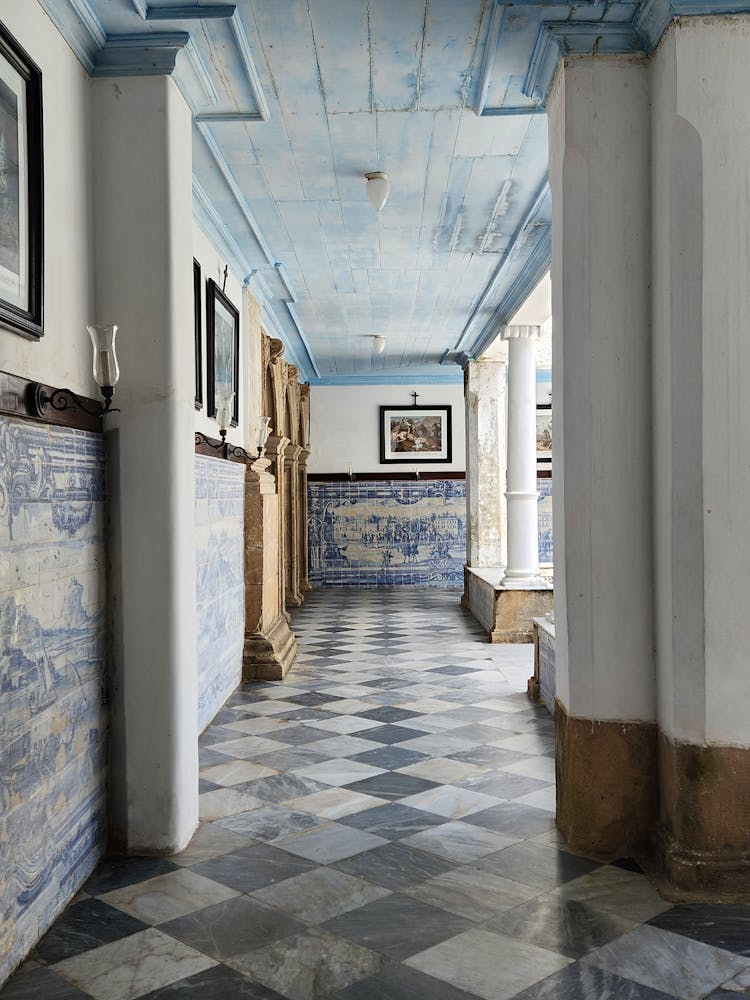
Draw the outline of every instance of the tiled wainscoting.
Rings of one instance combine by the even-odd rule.
[[[0,846],[0,983],[37,940],[92,871],[102,852],[106,829],[105,770],[108,740],[108,713],[106,701],[105,526],[104,450],[100,435],[0,417]]]
[[[409,481],[397,480],[355,481],[348,482],[310,481],[308,485],[310,579],[314,586],[345,586],[365,589],[401,586],[462,588],[466,549],[466,515],[465,482],[456,479]]]
[[[198,684],[198,729],[201,733],[240,682],[245,619],[244,564],[244,499],[245,465],[196,455],[195,461],[196,592]]]
[[[552,510],[552,478],[537,478],[538,504],[539,559],[542,564],[553,562],[553,533]]]

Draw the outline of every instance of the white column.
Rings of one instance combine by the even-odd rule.
[[[194,522],[194,426],[192,342],[185,332],[192,329],[192,160],[190,111],[174,83],[166,76],[93,80],[92,175],[94,185],[96,317],[119,324],[118,345],[122,375],[114,401],[121,411],[108,418],[109,482],[113,527],[111,597],[114,610],[111,781],[111,830],[118,845],[132,852],[168,853],[180,850],[189,840],[198,822],[198,785]]]
[[[516,589],[534,589],[541,585],[538,555],[538,493],[536,487],[536,344],[541,332],[540,326],[505,326],[502,335],[509,344],[508,374],[507,457],[507,486],[505,494],[507,505],[507,562],[502,587]]]
[[[468,522],[467,531],[467,565],[476,568],[499,568],[505,565],[506,513],[503,490],[505,478],[506,446],[505,414],[506,408],[506,360],[484,358],[468,363],[465,370],[467,497]]]

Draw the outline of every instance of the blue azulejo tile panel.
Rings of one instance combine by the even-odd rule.
[[[104,450],[100,435],[30,423],[0,416],[0,846],[0,982],[4,981],[93,869],[103,850],[106,833],[105,773],[108,741],[108,711],[106,693],[105,524]]]
[[[553,563],[553,532],[552,509],[552,478],[537,478],[538,502],[538,525],[539,547],[539,563]]]
[[[240,682],[244,633],[244,499],[245,465],[208,457],[195,456],[195,517],[198,695],[198,731],[202,732]]]
[[[465,526],[466,518],[465,482],[456,480],[400,481],[383,480],[359,482],[310,482],[308,495],[309,551],[311,582],[320,586],[342,586],[371,589],[405,586],[462,589],[466,546]]]

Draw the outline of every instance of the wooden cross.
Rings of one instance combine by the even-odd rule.
[[[417,399],[419,394],[416,391],[410,394],[413,397],[414,401],[413,406],[416,407],[417,405]]]

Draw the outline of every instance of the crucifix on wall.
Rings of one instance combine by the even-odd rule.
[[[413,398],[414,402],[413,401],[413,406],[416,407],[417,405],[418,394],[416,391],[410,394]]]

